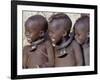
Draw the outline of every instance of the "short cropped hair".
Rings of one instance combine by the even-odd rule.
[[[49,23],[51,23],[55,20],[59,20],[62,19],[65,23],[64,22],[64,27],[68,34],[70,33],[70,31],[72,24],[72,23],[71,19],[68,17],[69,16],[63,13],[60,13],[52,15],[49,19]]]
[[[90,19],[89,21],[89,16],[83,16],[77,19],[75,24],[74,25],[74,29],[77,28],[78,23],[79,24],[83,24],[85,26],[79,26],[82,27],[82,30],[84,27],[85,30],[89,32],[89,28],[90,24],[89,25]]]
[[[40,23],[41,28],[40,29],[46,32],[46,31],[48,27],[48,23],[46,19],[46,18],[41,15],[35,15],[30,17],[26,20],[25,25],[26,27],[30,22],[34,21],[38,21],[39,25]]]

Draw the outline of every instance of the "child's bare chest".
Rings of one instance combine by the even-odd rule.
[[[37,65],[41,65],[45,63],[46,62],[48,58],[47,59],[47,54],[45,48],[44,48],[40,46],[34,51],[29,51],[28,54],[28,67],[33,67]]]
[[[69,47],[65,48],[65,50],[60,51],[62,50],[55,50],[55,66],[61,67],[60,66],[62,67],[67,66],[74,66],[75,64],[75,59],[74,52],[71,46],[67,46]],[[67,54],[63,55],[64,51],[66,53]],[[62,53],[62,54],[61,55],[61,53]],[[59,57],[60,56],[62,57]]]

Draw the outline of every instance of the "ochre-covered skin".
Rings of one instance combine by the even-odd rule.
[[[54,65],[54,56],[52,47],[49,41],[46,41],[38,45],[37,46],[36,50],[32,51],[31,50],[32,47],[30,46],[25,46],[23,50],[23,68],[36,68],[41,67],[39,68],[46,67],[53,67]]]
[[[82,59],[82,55],[80,47],[75,40],[66,48],[65,47],[67,55],[61,58],[58,57],[59,53],[57,50],[56,48],[55,50],[55,67],[60,67],[73,66],[82,66],[83,62]]]

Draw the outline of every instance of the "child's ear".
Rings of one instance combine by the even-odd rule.
[[[43,37],[44,35],[44,31],[40,31],[40,37]]]
[[[63,36],[64,38],[67,34],[67,32],[64,32]]]

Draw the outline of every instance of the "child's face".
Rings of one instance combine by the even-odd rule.
[[[25,28],[25,34],[27,38],[27,40],[30,44],[31,43],[39,38],[41,34],[40,35],[41,31],[39,28],[40,25],[39,25],[37,21],[33,22],[29,22],[29,23]]]
[[[80,44],[83,44],[86,40],[88,36],[88,31],[81,29],[83,28],[79,27],[84,25],[79,25],[81,24],[77,25],[77,27],[75,29],[75,37],[76,41]]]
[[[66,32],[62,26],[62,25],[61,21],[58,20],[54,20],[54,21],[50,23],[48,29],[50,38],[53,44],[57,44],[60,40],[62,40],[63,37],[65,32]]]

